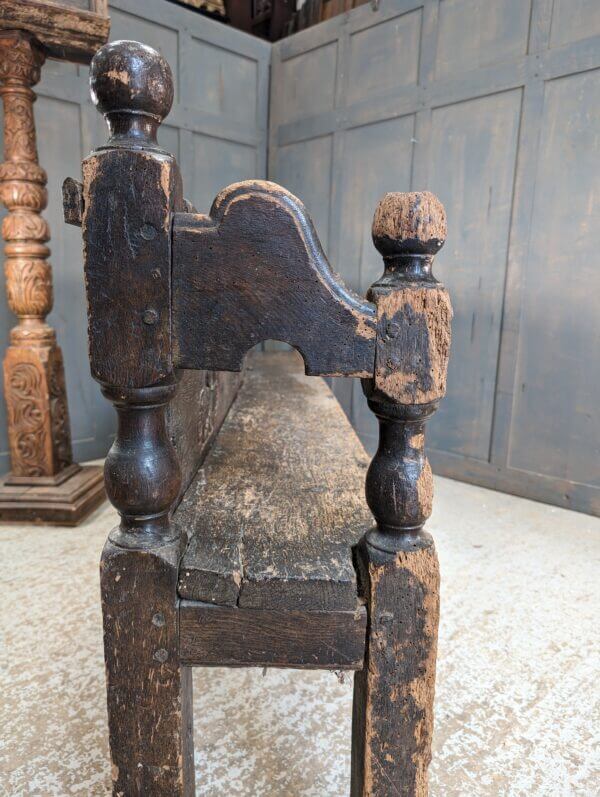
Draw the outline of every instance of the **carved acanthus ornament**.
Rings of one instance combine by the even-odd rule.
[[[38,162],[33,105],[36,96],[32,89],[39,79],[45,55],[34,39],[25,32],[2,31],[0,35],[0,88],[4,109],[4,162],[0,166],[0,199],[9,211],[2,224],[2,235],[5,241],[5,269],[8,304],[18,318],[18,325],[12,329],[4,366],[5,397],[7,406],[12,477],[54,476],[72,462],[63,362],[54,331],[44,320],[52,308],[52,271],[48,262],[50,233],[47,221],[40,215],[47,205],[46,174]]]

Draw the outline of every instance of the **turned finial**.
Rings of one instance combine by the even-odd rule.
[[[367,474],[366,485],[367,501],[377,522],[377,529],[370,533],[369,542],[388,551],[419,534],[431,511],[432,473],[424,451],[425,421],[434,412],[445,391],[452,312],[447,292],[431,273],[432,259],[443,245],[446,237],[446,216],[442,203],[430,192],[387,193],[376,208],[373,224],[373,242],[384,259],[384,273],[371,287],[369,294],[377,309],[377,333],[374,377],[362,382],[371,409],[379,419],[380,433],[379,447]]]
[[[374,245],[384,258],[410,254],[419,255],[435,255],[444,244],[447,231],[445,208],[435,195],[427,191],[402,193],[394,192],[386,194],[379,203],[375,212],[372,227],[372,234]]]
[[[172,73],[167,61],[155,50],[148,46],[135,41],[122,40],[109,43],[101,48],[92,59],[90,71],[90,85],[92,98],[99,111],[105,116],[111,134],[110,145],[156,147],[156,136],[159,125],[168,114],[172,105],[174,93]]]

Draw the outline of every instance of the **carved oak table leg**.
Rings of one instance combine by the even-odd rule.
[[[176,390],[170,335],[171,220],[173,212],[183,208],[181,180],[175,160],[156,145],[157,128],[172,106],[173,84],[169,66],[157,52],[136,42],[116,42],[100,49],[91,63],[91,93],[99,110],[104,114],[111,134],[107,145],[92,153],[83,163],[83,186],[70,179],[65,183],[66,215],[71,222],[82,223],[90,333],[91,372],[118,413],[117,436],[105,462],[106,493],[121,515],[120,526],[112,531],[102,554],[101,577],[109,730],[114,795],[131,797],[191,797],[194,793],[191,673],[179,661],[177,575],[183,545],[170,523],[170,513],[180,493],[181,471],[167,428],[166,412]]]
[[[389,194],[380,202],[373,223],[373,241],[384,258],[385,272],[369,293],[377,308],[377,343],[374,379],[362,381],[369,405],[379,420],[379,447],[367,474],[365,496],[378,525],[365,536],[357,550],[360,580],[370,615],[365,668],[355,676],[353,736],[352,795],[356,797],[427,796],[427,770],[431,756],[439,600],[439,569],[433,538],[422,529],[432,510],[432,473],[424,451],[425,421],[435,410],[444,392],[450,340],[451,308],[446,290],[431,275],[432,258],[444,242],[446,222],[443,207],[433,195],[424,192],[416,194]]]
[[[11,332],[10,343],[4,362],[4,388],[7,408],[11,471],[0,487],[0,519],[76,524],[104,498],[101,468],[73,464],[62,354],[56,342],[55,331],[44,321],[52,306],[52,270],[46,259],[50,253],[47,243],[50,237],[49,226],[41,214],[47,203],[46,173],[38,164],[33,107],[35,95],[31,87],[39,80],[44,54],[33,38],[22,32],[2,31],[0,35],[0,87],[4,108],[4,162],[0,166],[0,197],[9,211],[1,227],[5,242],[5,268],[8,302],[19,323]]]

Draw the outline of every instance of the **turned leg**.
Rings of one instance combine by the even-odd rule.
[[[442,206],[431,194],[388,194],[380,204],[372,227],[375,246],[384,255],[385,273],[369,292],[377,308],[377,347],[374,379],[362,381],[370,409],[378,416],[380,434],[378,449],[367,474],[366,498],[377,524],[362,540],[356,552],[360,588],[368,609],[367,651],[363,670],[355,675],[353,722],[352,797],[426,797],[428,790],[427,770],[431,757],[439,604],[439,567],[432,536],[422,529],[431,512],[433,479],[424,451],[425,423],[444,393],[450,337],[451,308],[445,290],[431,275],[432,258],[443,242],[446,224]]]
[[[172,533],[168,512],[178,494],[180,483],[179,469],[166,427],[165,408],[175,389],[173,383],[159,387],[124,390],[104,387],[103,391],[115,404],[119,417],[117,439],[106,460],[105,473],[107,494],[121,513],[122,522],[111,534],[104,549],[101,562],[101,579],[109,732],[114,796],[191,797],[194,793],[191,669],[181,666],[179,659],[177,580],[182,541]]]
[[[368,609],[368,638],[364,669],[355,674],[352,789],[353,797],[400,795],[423,797],[428,793],[427,770],[431,757],[439,603],[439,567],[432,536],[419,528],[410,528],[430,504],[430,471],[422,451],[409,445],[396,449],[406,477],[401,481],[402,469],[393,469],[393,456],[385,456],[385,448],[391,444],[391,450],[402,441],[422,440],[423,435],[411,424],[380,417],[381,443],[368,477],[367,490],[371,486],[371,503],[383,498],[381,487],[393,491],[386,496],[386,504],[408,528],[399,534],[399,527],[387,534],[378,528],[366,535],[357,551],[361,586]],[[423,484],[420,490],[406,471],[418,474]],[[390,467],[387,481],[382,471]],[[373,479],[379,479],[377,486],[368,484]],[[409,511],[402,516],[402,505]]]

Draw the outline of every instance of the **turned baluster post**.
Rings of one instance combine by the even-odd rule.
[[[432,507],[432,472],[424,450],[426,420],[433,414],[445,392],[452,312],[447,292],[432,274],[432,259],[445,241],[446,221],[443,205],[431,193],[387,194],[379,204],[373,222],[373,242],[384,259],[384,274],[371,288],[368,297],[377,307],[377,338],[374,379],[363,380],[364,393],[379,422],[379,445],[366,477],[366,498],[377,524],[364,538],[357,551],[361,586],[369,608],[368,646],[365,667],[355,678],[354,737],[352,797],[397,794],[420,797],[427,795],[427,769],[431,756],[439,600],[439,568],[432,536],[423,529]]]
[[[110,740],[114,794],[183,797],[194,793],[190,670],[179,665],[176,586],[181,542],[169,519],[181,487],[180,467],[167,428],[167,407],[176,390],[171,343],[171,214],[183,208],[181,179],[175,159],[158,146],[156,138],[159,125],[169,111],[174,97],[170,67],[156,51],[137,42],[121,41],[104,46],[92,60],[90,78],[93,101],[106,118],[110,135],[107,145],[93,152],[83,163],[83,184],[67,179],[64,188],[66,220],[82,224],[89,325],[89,348],[92,374],[118,413],[117,436],[105,462],[106,493],[121,515],[120,525],[111,532],[101,558],[101,578]]]
[[[4,395],[6,403],[11,472],[0,482],[0,519],[76,524],[104,498],[101,469],[95,466],[82,467],[73,463],[63,359],[54,331],[45,320],[53,306],[52,269],[48,262],[50,233],[47,221],[41,215],[47,204],[46,173],[38,161],[33,105],[36,97],[32,87],[38,82],[46,53],[38,40],[25,31],[1,30],[0,35],[0,90],[4,111],[4,161],[0,166],[0,199],[9,211],[2,224],[2,234],[5,241],[5,269],[8,304],[19,320],[10,333],[10,342],[4,361]]]
[[[41,213],[47,205],[46,174],[38,162],[33,106],[36,98],[32,88],[38,81],[45,58],[42,48],[29,34],[18,31],[1,31],[0,36],[0,88],[4,109],[4,161],[0,167],[0,195],[9,212],[1,226],[5,242],[5,270],[8,304],[18,319],[18,325],[11,331],[9,348],[4,361],[4,383],[8,417],[8,431],[12,472],[8,483],[24,483],[28,477],[53,477],[72,463],[69,424],[62,357],[54,331],[44,320],[52,308],[52,272],[48,262],[50,230]]]

